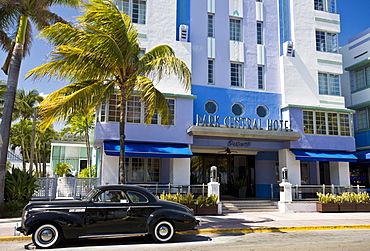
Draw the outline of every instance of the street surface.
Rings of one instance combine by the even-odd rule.
[[[335,251],[342,251],[346,250],[355,251],[359,251],[370,250],[370,230],[333,230],[331,231],[310,231],[288,232],[261,233],[241,234],[222,234],[200,235],[176,235],[171,243],[159,244],[154,243],[151,238],[147,236],[141,237],[130,237],[110,239],[90,239],[67,241],[59,244],[57,248],[52,249],[53,251],[72,250],[77,250],[100,251],[103,249],[106,251],[112,250],[139,251],[161,250],[162,251],[185,250],[193,251],[202,250],[210,250],[214,251],[229,250],[264,251],[275,250],[294,251],[292,250],[315,251]],[[27,242],[1,242],[1,251],[36,249],[29,241]]]

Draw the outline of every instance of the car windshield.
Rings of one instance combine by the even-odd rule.
[[[97,188],[95,188],[91,190],[86,196],[84,200],[87,201],[93,200],[92,199],[100,190]]]

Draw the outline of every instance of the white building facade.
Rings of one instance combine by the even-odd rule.
[[[346,98],[346,106],[356,111],[354,118],[354,134],[356,141],[356,154],[358,161],[350,164],[350,170],[351,184],[364,186],[369,189],[370,185],[369,174],[370,170],[370,140],[369,136],[370,128],[370,88],[370,62],[369,58],[370,42],[370,28],[369,28],[349,39],[348,44],[340,49],[340,51],[343,56],[344,73],[341,78],[342,86],[342,91]]]
[[[339,53],[337,37],[340,30],[340,18],[336,11],[335,0],[224,0],[178,0],[174,1],[158,0],[135,1],[131,0],[118,0],[117,5],[132,16],[140,35],[141,47],[147,50],[159,44],[167,44],[174,48],[177,57],[185,61],[192,72],[193,88],[188,94],[173,78],[160,84],[160,90],[166,94],[173,108],[174,121],[170,127],[161,127],[160,123],[148,125],[143,124],[143,108],[135,97],[127,105],[133,109],[127,111],[126,138],[127,148],[128,183],[152,183],[201,184],[210,182],[210,166],[216,166],[222,196],[236,196],[240,183],[247,187],[244,197],[271,197],[271,184],[278,184],[281,180],[281,169],[287,166],[289,181],[293,184],[326,184],[349,185],[349,162],[356,161],[352,122],[354,110],[346,108],[339,81],[342,70],[342,57]],[[114,96],[110,102],[102,106],[95,132],[94,144],[99,150],[101,184],[118,182],[118,123],[115,114]],[[173,150],[166,156],[160,155],[160,149],[165,147],[183,150]],[[152,153],[146,146],[156,149]]]

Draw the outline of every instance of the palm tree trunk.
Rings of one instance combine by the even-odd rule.
[[[90,148],[91,148],[90,144],[89,127],[88,118],[89,117],[85,118],[85,137],[87,153],[87,167],[89,171],[89,178],[91,178],[91,153]]]
[[[36,126],[37,108],[34,108],[33,121],[32,129],[31,142],[30,156],[29,163],[30,163],[29,170],[30,174],[32,174],[33,166],[34,154],[35,142]]]
[[[120,140],[120,146],[119,167],[119,183],[124,184],[125,184],[127,180],[126,174],[125,159],[125,130],[126,110],[126,89],[125,85],[124,85],[120,87],[121,96],[120,111],[120,126],[119,130]]]
[[[14,105],[19,76],[23,53],[23,44],[19,43],[16,43],[13,51],[10,65],[9,70],[5,100],[4,101],[4,108],[1,126],[0,131],[0,136],[2,140],[2,146],[0,149],[0,205],[4,204],[5,180],[5,174],[7,159],[9,141],[12,116]]]

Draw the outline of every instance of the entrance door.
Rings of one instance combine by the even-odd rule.
[[[226,195],[245,198],[246,197],[255,197],[254,165],[254,156],[242,155],[219,155],[197,154],[192,157],[191,176],[191,180],[192,184],[197,184],[208,183],[210,180],[210,168],[213,166],[217,166],[218,178],[220,185],[220,192],[221,196]],[[242,188],[245,192],[239,193],[239,185],[244,183],[245,184]]]

